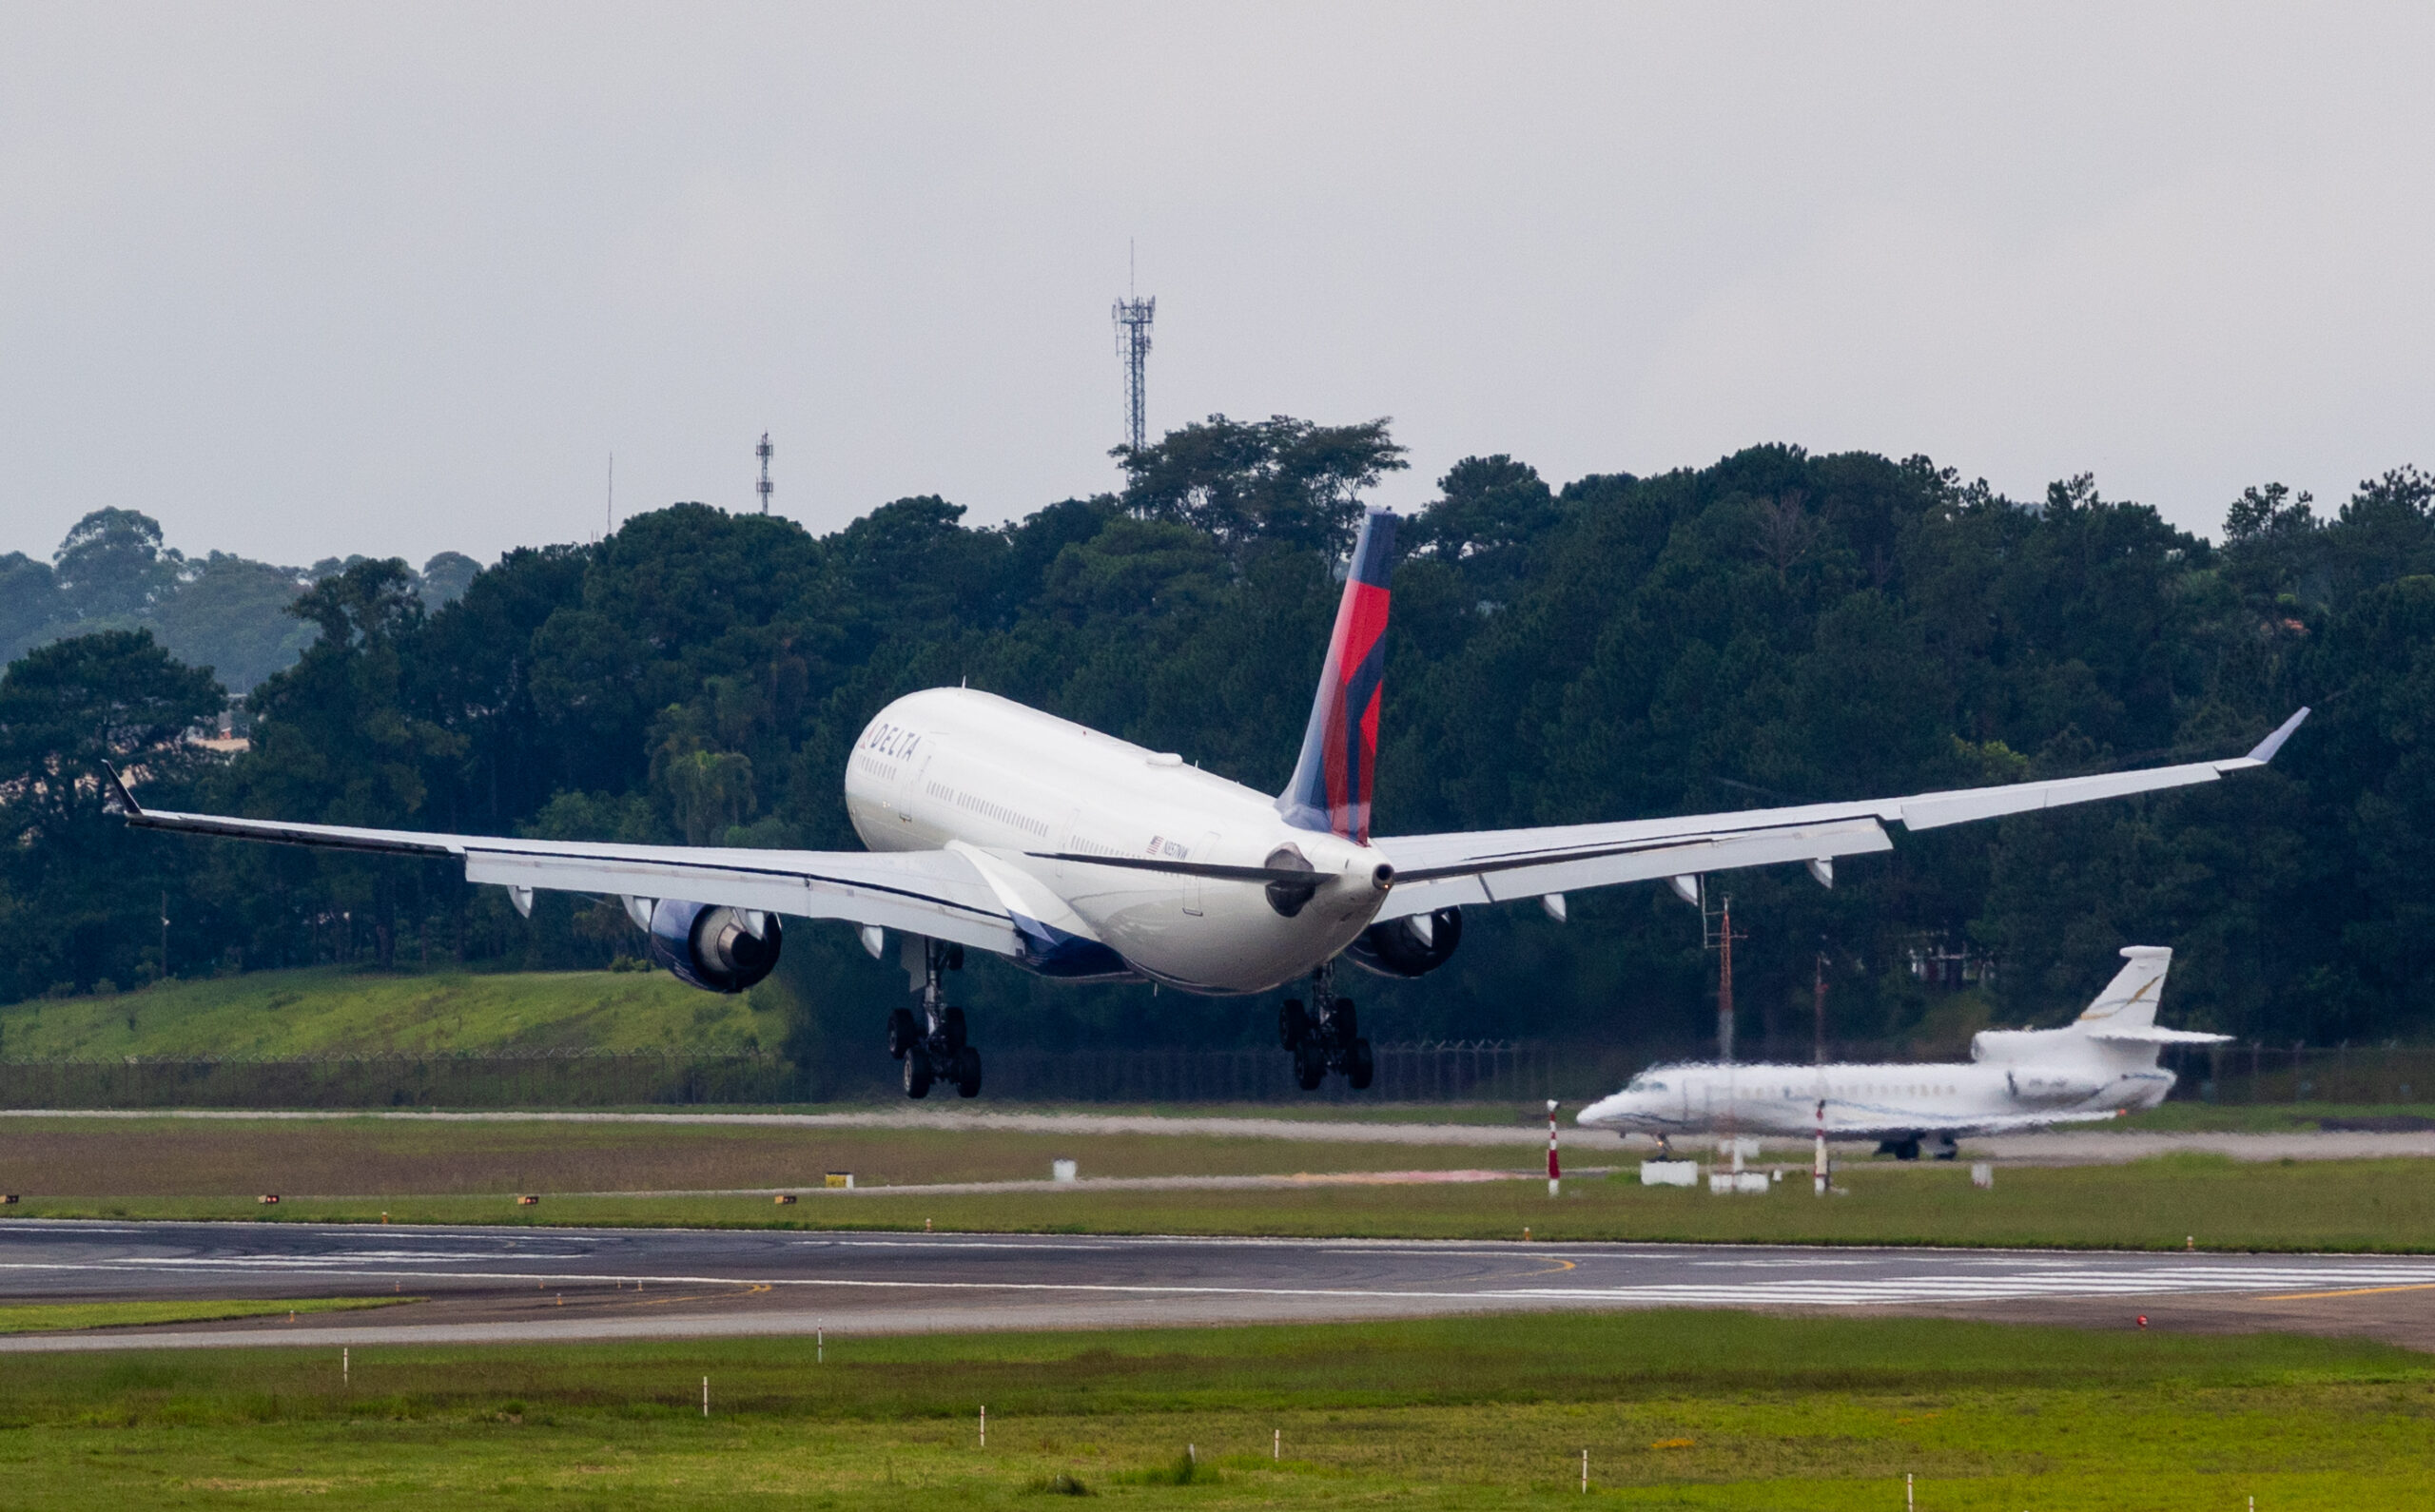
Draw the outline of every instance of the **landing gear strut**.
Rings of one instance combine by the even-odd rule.
[[[1330,1073],[1342,1073],[1352,1090],[1367,1090],[1374,1076],[1374,1063],[1370,1041],[1359,1036],[1355,1005],[1351,998],[1336,996],[1333,989],[1333,962],[1324,963],[1313,973],[1313,1008],[1307,1008],[1299,998],[1286,998],[1279,1012],[1280,1043],[1292,1055],[1295,1080],[1304,1091],[1315,1091]]]
[[[962,968],[963,951],[960,945],[909,936],[904,940],[902,959],[919,995],[918,1007],[901,1007],[890,1013],[886,1026],[887,1054],[903,1062],[903,1087],[907,1097],[925,1097],[934,1082],[953,1084],[960,1096],[971,1098],[981,1090],[983,1076],[980,1053],[967,1042],[964,1010],[945,1004],[944,973]]]

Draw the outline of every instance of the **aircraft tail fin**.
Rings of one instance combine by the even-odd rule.
[[[1356,538],[1321,676],[1293,778],[1276,805],[1288,824],[1303,829],[1332,832],[1365,844],[1368,840],[1390,594],[1388,586],[1395,515],[1373,508],[1366,514]]]
[[[2076,1026],[2101,1037],[2111,1032],[2153,1028],[2172,953],[2169,947],[2127,946],[2120,951],[2127,963],[2095,998],[2076,1019]]]

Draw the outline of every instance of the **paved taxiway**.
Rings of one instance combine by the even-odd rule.
[[[2115,1319],[2181,1303],[2184,1326],[2321,1328],[2435,1346],[2435,1258],[1444,1242],[451,1228],[28,1221],[0,1223],[0,1302],[406,1294],[430,1300],[337,1322],[271,1320],[0,1339],[0,1351],[234,1344],[322,1346],[801,1333],[863,1333],[1307,1321],[1512,1310],[1704,1307],[1775,1310],[1883,1308],[2072,1321]]]

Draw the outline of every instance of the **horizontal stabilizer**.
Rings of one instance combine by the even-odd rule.
[[[2218,1034],[2165,1029],[2152,1026],[2142,1027],[2126,1026],[2120,1029],[2091,1030],[2087,1037],[2100,1041],[2155,1044],[2215,1044],[2231,1042],[2233,1037]]]

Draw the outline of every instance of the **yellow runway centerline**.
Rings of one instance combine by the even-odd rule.
[[[2435,1283],[2423,1284],[2396,1285],[2298,1293],[2274,1294],[2264,1296],[2259,1300],[2315,1300],[2384,1293],[2435,1289]]]

